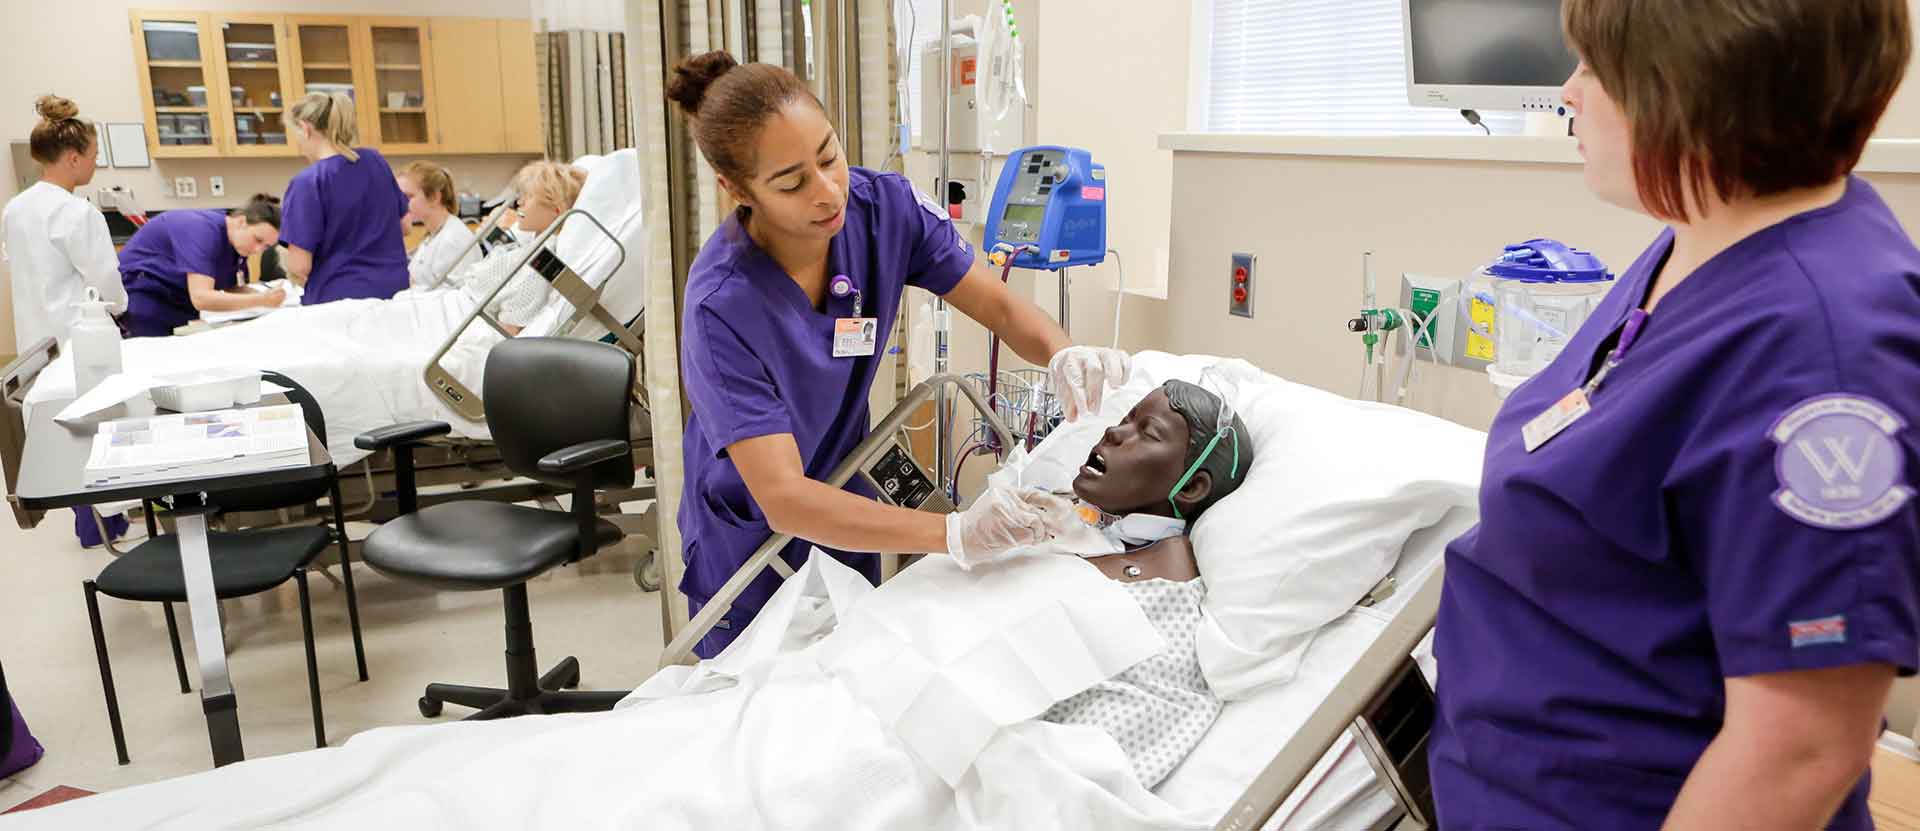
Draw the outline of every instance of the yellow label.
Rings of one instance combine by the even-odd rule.
[[[1495,341],[1469,330],[1466,351],[1469,357],[1489,362],[1494,362],[1496,355]],[[1496,310],[1492,305],[1476,298],[1471,301],[1470,316],[1477,327],[1491,333],[1495,331]]]

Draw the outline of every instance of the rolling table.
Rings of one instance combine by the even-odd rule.
[[[52,419],[69,402],[53,401],[34,406],[27,425],[23,459],[15,491],[21,506],[31,510],[47,510],[129,500],[176,499],[173,509],[188,600],[192,633],[201,679],[200,690],[215,767],[244,760],[235,694],[228,669],[211,566],[206,519],[211,510],[205,506],[205,493],[325,479],[335,474],[335,466],[323,443],[307,428],[309,455],[305,466],[112,488],[89,488],[84,485],[84,471],[97,425],[68,426]],[[287,403],[283,396],[266,396],[258,406]]]

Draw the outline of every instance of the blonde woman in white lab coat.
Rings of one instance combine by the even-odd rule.
[[[444,167],[431,161],[414,161],[397,176],[402,193],[409,199],[403,222],[407,227],[417,222],[426,228],[427,235],[416,248],[409,261],[409,288],[416,291],[427,289],[457,268],[478,261],[481,253],[473,244],[474,234],[456,214],[454,180]]]
[[[78,315],[76,304],[90,287],[96,289],[115,315],[125,311],[127,299],[107,225],[99,209],[72,192],[93,180],[97,138],[93,125],[78,119],[78,106],[68,99],[46,94],[35,103],[41,121],[31,130],[29,147],[32,158],[44,167],[41,180],[9,201],[0,217],[11,278],[16,351],[23,352],[46,337],[65,341]],[[98,547],[102,539],[91,508],[76,508],[76,533],[85,547]],[[107,532],[117,540],[128,528],[124,517],[112,517],[105,522]]]

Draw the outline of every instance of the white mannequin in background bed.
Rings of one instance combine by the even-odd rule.
[[[464,291],[475,303],[484,302],[495,287],[511,278],[509,285],[492,299],[486,310],[500,320],[510,333],[516,333],[528,325],[546,304],[552,291],[545,281],[528,268],[513,268],[526,256],[525,246],[544,232],[562,215],[573,207],[585,185],[587,174],[580,167],[549,161],[535,161],[527,165],[516,175],[514,190],[521,194],[504,228],[509,228],[516,241],[492,249],[483,260],[455,269],[439,289]]]

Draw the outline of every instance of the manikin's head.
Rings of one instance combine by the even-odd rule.
[[[1237,415],[1231,415],[1231,427],[1223,434],[1220,429],[1222,399],[1202,387],[1175,379],[1148,395],[1117,425],[1107,430],[1072,485],[1076,496],[1110,514],[1145,513],[1193,520],[1238,488],[1253,463],[1254,453],[1248,430]]]

